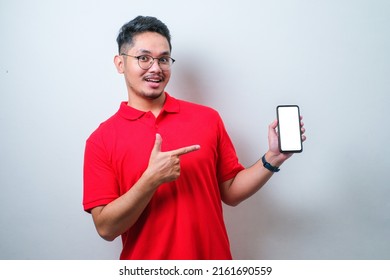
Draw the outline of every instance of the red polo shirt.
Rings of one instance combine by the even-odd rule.
[[[159,187],[138,221],[122,235],[123,248],[120,259],[231,259],[229,242],[223,219],[222,206],[219,188],[219,184],[234,177],[243,167],[238,161],[233,145],[217,112],[211,108],[175,99],[166,93],[166,102],[160,114],[156,119],[151,112],[142,112],[128,106],[126,102],[121,103],[118,112],[102,124],[91,134],[86,143],[84,167],[84,209],[89,212],[94,207],[108,204],[125,193],[135,184],[147,167],[151,151],[154,145],[156,132],[162,136],[162,151],[168,151],[191,145],[200,144],[200,150],[181,156],[181,175],[176,181],[164,184]]]

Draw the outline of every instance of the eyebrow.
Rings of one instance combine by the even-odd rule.
[[[151,55],[152,53],[151,51],[144,49],[139,49],[138,52],[140,52],[144,54],[148,54]],[[164,52],[160,53],[160,56],[165,55],[170,55],[170,52],[168,51],[162,51]]]

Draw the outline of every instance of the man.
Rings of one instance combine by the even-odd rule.
[[[252,195],[262,187],[272,175],[273,167],[279,166],[292,154],[281,154],[278,150],[278,141],[276,131],[277,121],[269,126],[269,149],[263,158],[272,166],[266,168],[261,160],[246,170],[239,162],[232,143],[217,112],[210,108],[175,99],[164,91],[170,78],[172,65],[170,35],[168,28],[156,18],[139,16],[122,27],[117,39],[119,52],[113,59],[118,72],[124,75],[128,93],[128,101],[121,104],[117,113],[98,127],[86,141],[84,168],[84,210],[91,213],[97,230],[103,239],[112,240],[121,235],[123,247],[120,259],[232,259],[222,212],[222,201],[229,205],[236,205]]]

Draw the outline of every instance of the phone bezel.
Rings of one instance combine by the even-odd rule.
[[[279,108],[286,107],[295,107],[297,108],[298,116],[298,121],[300,125],[300,109],[298,105],[278,105],[276,108],[276,109],[278,124],[277,129],[278,127],[278,137],[279,151],[282,153],[301,153],[303,150],[303,145],[302,138],[301,136],[300,139],[300,149],[296,150],[282,150],[281,143],[281,136],[279,132],[280,131],[279,122]],[[302,136],[302,133],[300,129],[300,135]]]

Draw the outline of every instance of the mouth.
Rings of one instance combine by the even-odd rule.
[[[149,88],[154,89],[160,89],[161,84],[164,82],[164,78],[159,76],[146,76],[144,79],[144,80],[147,84]]]
[[[161,77],[157,76],[152,76],[154,77],[146,77],[143,79],[147,82],[152,83],[157,83],[157,84],[162,82],[165,80]]]

